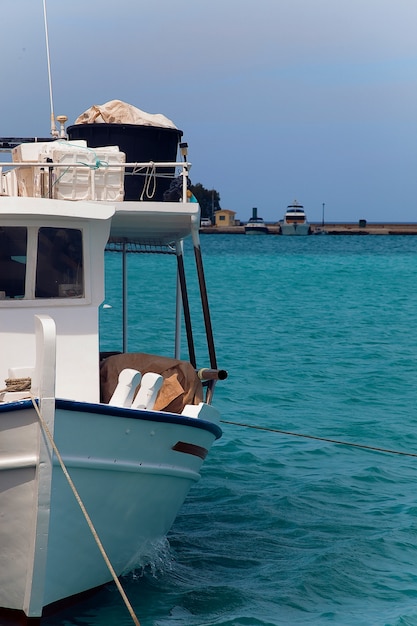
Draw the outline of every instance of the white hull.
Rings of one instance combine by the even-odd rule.
[[[33,142],[23,140],[17,145],[0,137],[0,146],[12,147],[12,160],[5,173],[0,170],[0,378],[4,381],[0,395],[0,608],[22,611],[28,617],[40,617],[45,606],[97,587],[148,561],[153,545],[167,534],[214,440],[221,435],[218,412],[211,405],[215,383],[228,375],[217,366],[199,239],[200,206],[187,200],[189,163],[174,160],[181,131],[158,127],[152,135],[157,148],[161,142],[170,149],[165,162],[127,160],[117,144],[91,150],[84,139]],[[147,314],[147,302],[161,294],[161,308],[166,306],[165,288],[156,289],[151,275],[139,291],[128,288],[128,258],[131,252],[161,253],[176,258],[176,263],[169,263],[175,300],[171,324],[172,338],[168,356],[127,351],[129,331],[128,300],[141,310],[141,324],[152,327],[154,319]],[[101,339],[107,344],[109,337],[100,336],[99,309],[105,298],[105,276],[104,251],[120,251],[123,321],[119,338],[110,339],[124,350],[100,353]],[[209,360],[199,366],[192,333],[183,244],[186,237],[192,240]],[[128,125],[128,138],[116,123],[118,141],[141,146],[137,138],[150,129]],[[182,327],[186,330],[188,360],[182,360]],[[104,124],[91,124],[90,132],[102,131]],[[115,128],[105,123],[106,135]],[[151,180],[165,183],[156,189]],[[125,175],[125,168],[132,168],[132,175]]]
[[[301,224],[299,223],[293,223],[287,224],[281,221],[280,225],[281,229],[281,235],[293,235],[304,236],[309,234],[310,229],[310,225],[306,222]]]
[[[150,544],[166,535],[192,484],[199,479],[199,471],[204,455],[221,431],[216,425],[168,413],[137,411],[137,417],[131,417],[132,411],[109,406],[57,401],[55,420],[55,442],[117,575],[135,568],[148,553]],[[38,462],[43,436],[36,413],[29,400],[0,407],[1,470],[0,475],[0,508],[2,515],[0,542],[2,549],[0,575],[0,606],[24,611],[27,616],[39,616],[44,606],[111,581],[111,575],[57,459],[53,460],[52,472]],[[181,441],[183,450],[172,449]]]
[[[310,234],[310,225],[306,218],[304,207],[295,200],[292,204],[288,206],[284,218],[279,222],[282,235],[303,236]]]
[[[253,215],[250,219],[245,225],[245,233],[250,235],[254,234],[258,235],[259,234],[269,234],[268,228],[262,218],[257,216],[257,209],[255,206],[253,209]]]
[[[269,233],[268,229],[265,225],[261,225],[257,224],[259,225],[246,225],[245,228],[245,234],[248,235],[264,235]]]

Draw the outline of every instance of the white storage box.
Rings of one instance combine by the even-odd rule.
[[[12,149],[12,159],[14,163],[23,162],[38,162],[44,160],[45,154],[49,157],[51,156],[51,152],[57,148],[73,150],[75,146],[87,149],[87,142],[84,140],[77,140],[70,143],[63,140],[55,140],[57,141],[43,142],[22,143]]]
[[[117,146],[80,150],[57,149],[52,152],[52,161],[67,166],[55,168],[54,173],[53,193],[54,198],[70,200],[93,200],[122,201],[124,197],[124,168],[109,168],[108,165],[123,165],[125,161],[125,154],[119,151]],[[72,164],[77,164],[77,167],[68,167]]]
[[[18,187],[16,174],[15,170],[11,169],[1,174],[0,189],[0,195],[13,196],[18,196]]]
[[[93,170],[93,177],[95,190],[94,195],[94,200],[119,201],[123,201],[124,197],[124,184],[125,168],[123,166],[126,161],[125,153],[121,152],[117,146],[108,146],[94,149],[98,159],[98,169]],[[106,167],[109,165],[118,165],[121,167]]]
[[[50,145],[51,142],[34,142],[32,143],[23,143],[19,145],[12,149],[12,159],[14,163],[21,162],[36,162],[40,161],[42,153],[46,146]]]
[[[49,174],[47,168],[42,171],[40,167],[28,166],[23,166],[13,170],[15,171],[17,186],[17,195],[27,197],[45,197],[48,195],[49,183]],[[58,145],[68,149],[68,144],[61,140],[59,141],[23,143],[12,149],[12,159],[14,163],[26,163],[30,162],[35,163],[46,162],[47,158],[52,158],[52,154]],[[86,141],[81,140],[74,142],[79,148],[86,148]],[[72,145],[70,151],[74,151],[74,145]]]
[[[53,142],[41,142],[21,145],[13,150],[13,162],[45,162],[45,168],[26,166],[16,168],[17,191],[19,196],[34,197],[46,197],[49,192],[49,171],[47,163],[48,159],[60,165],[53,168],[52,175],[52,194],[54,199],[73,200],[91,200],[122,201],[124,197],[124,168],[109,168],[108,165],[123,165],[125,161],[125,154],[119,151],[117,146],[102,147],[93,149],[87,147],[86,141],[80,140],[69,142],[61,140]]]

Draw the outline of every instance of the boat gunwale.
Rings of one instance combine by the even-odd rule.
[[[127,408],[100,403],[83,402],[56,398],[56,410],[62,410],[95,414],[100,414],[104,416],[117,417],[147,421],[153,421],[159,423],[167,423],[199,428],[210,432],[214,435],[216,439],[220,439],[222,435],[222,430],[220,426],[212,422],[198,418],[192,418],[182,415],[169,412]],[[10,402],[0,403],[0,413],[21,410],[26,410],[33,407],[32,399],[22,399]]]

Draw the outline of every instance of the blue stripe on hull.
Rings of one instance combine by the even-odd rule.
[[[207,421],[166,412],[158,411],[150,411],[111,406],[106,404],[81,402],[69,400],[56,399],[56,409],[80,412],[87,414],[101,414],[105,416],[114,416],[137,420],[154,421],[160,423],[164,423],[181,424],[185,426],[203,429],[212,433],[218,440],[222,434],[221,428],[216,424]],[[26,409],[32,407],[32,401],[29,399],[15,402],[0,404],[0,413]]]

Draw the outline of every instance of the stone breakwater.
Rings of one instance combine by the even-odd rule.
[[[327,234],[338,235],[417,235],[417,223],[392,223],[386,222],[384,223],[366,223],[366,225],[360,225],[357,223],[327,223],[323,226],[317,223],[311,223],[311,235],[324,230]],[[223,227],[215,226],[201,228],[200,232],[206,234],[245,234],[244,225]],[[280,235],[280,229],[279,224],[266,224],[271,235]]]

